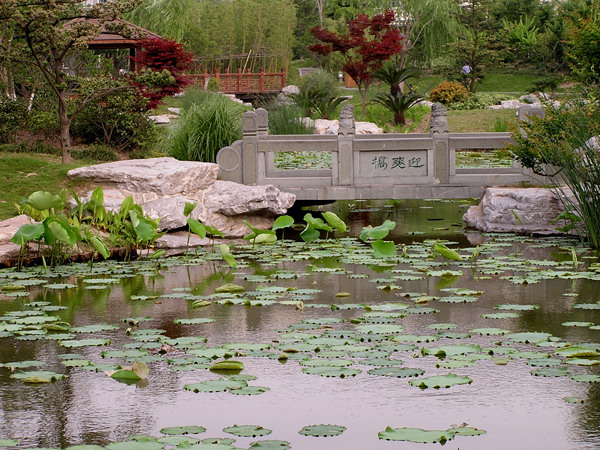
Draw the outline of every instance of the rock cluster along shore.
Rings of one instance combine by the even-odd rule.
[[[524,234],[544,235],[561,234],[555,229],[565,225],[551,223],[565,208],[562,199],[555,190],[544,188],[514,188],[487,188],[479,205],[470,207],[463,218],[467,226],[483,232],[517,233]],[[564,195],[572,197],[569,188],[563,188]]]

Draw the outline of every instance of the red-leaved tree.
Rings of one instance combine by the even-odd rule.
[[[320,26],[312,28],[311,32],[315,38],[322,42],[308,47],[312,51],[321,55],[327,55],[333,52],[339,52],[343,57],[345,61],[342,68],[355,82],[362,97],[362,110],[364,115],[366,108],[367,91],[374,79],[374,75],[382,66],[384,61],[401,51],[401,36],[397,28],[393,24],[396,18],[395,12],[389,8],[384,13],[376,15],[371,18],[363,14],[348,22],[348,34],[339,35],[329,31]]]
[[[135,58],[136,65],[143,68],[140,72],[132,76],[132,84],[138,88],[144,97],[148,98],[148,107],[152,109],[157,107],[165,97],[181,92],[183,88],[191,83],[190,78],[185,76],[185,71],[190,67],[193,55],[183,49],[183,45],[169,39],[149,38],[138,41],[139,50]]]

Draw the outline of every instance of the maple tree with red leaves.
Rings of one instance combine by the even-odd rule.
[[[394,10],[388,9],[384,13],[376,15],[371,18],[365,14],[360,14],[354,19],[348,22],[348,34],[335,34],[320,26],[312,28],[311,32],[321,43],[310,46],[310,50],[320,55],[327,55],[333,52],[339,52],[343,57],[345,61],[342,68],[355,82],[362,97],[362,110],[365,114],[367,90],[374,80],[374,75],[382,66],[384,61],[402,50],[400,31],[393,26],[396,16]]]
[[[190,78],[184,75],[191,65],[193,55],[183,49],[182,44],[170,39],[149,38],[138,41],[139,50],[134,60],[138,66],[143,68],[141,72],[131,76],[132,84],[138,88],[143,96],[148,99],[148,108],[155,109],[165,97],[181,92],[183,88],[191,83]]]

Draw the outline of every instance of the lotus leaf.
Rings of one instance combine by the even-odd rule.
[[[454,329],[458,326],[454,324],[444,323],[434,323],[436,324],[431,324],[426,327],[433,330],[449,330]]]
[[[180,446],[184,447],[187,444],[195,444],[200,442],[200,440],[196,438],[189,436],[183,436],[173,435],[171,436],[165,436],[158,439],[157,438],[157,442],[165,445],[176,446]]]
[[[223,361],[216,362],[210,366],[209,370],[214,371],[240,371],[244,369],[244,365],[241,361],[225,360]]]
[[[174,323],[178,325],[188,325],[197,324],[212,323],[216,321],[214,319],[204,318],[192,318],[190,319],[176,319],[175,318]]]
[[[420,443],[437,443],[444,444],[448,441],[453,439],[455,435],[452,431],[446,430],[427,430],[415,428],[396,428],[394,429],[388,426],[383,432],[378,432],[378,438],[383,440],[406,441]]]
[[[0,364],[0,367],[4,367],[10,369],[8,370],[13,371],[18,368],[21,369],[23,368],[38,367],[45,365],[46,363],[41,361],[31,360],[32,361],[27,361],[9,362],[2,364]]]
[[[229,389],[230,394],[241,395],[258,395],[266,392],[270,390],[270,388],[258,386],[246,386],[241,388],[233,389]]]
[[[577,304],[572,307],[578,309],[595,310],[600,310],[600,303],[596,303],[592,304]]]
[[[70,360],[62,361],[62,364],[67,367],[78,367],[93,366],[94,364],[92,361],[84,359],[73,359],[75,360]]]
[[[588,383],[596,382],[600,382],[600,375],[588,374],[581,374],[579,375],[575,375],[570,377],[572,380],[580,382],[590,382]]]
[[[422,343],[433,342],[439,340],[440,338],[439,336],[427,335],[398,335],[393,338],[393,340],[401,342],[407,342]]]
[[[75,340],[59,341],[59,345],[70,348],[74,348],[88,346],[106,346],[110,344],[110,340],[97,338],[98,339],[90,338],[92,339]]]
[[[425,371],[421,369],[415,368],[409,368],[387,367],[382,367],[369,370],[368,373],[372,375],[384,376],[402,378],[414,377],[419,376],[425,373]]]
[[[567,347],[556,349],[556,353],[561,356],[569,358],[579,358],[596,357],[600,356],[600,353],[592,349],[580,346],[571,346]]]
[[[570,321],[568,322],[564,322],[561,324],[562,326],[573,327],[589,327],[594,325],[594,323],[592,322],[584,322],[574,321]]]
[[[445,358],[446,356],[463,355],[470,353],[476,353],[482,351],[481,347],[477,345],[450,345],[446,346],[442,346],[433,348],[422,348],[421,353],[424,355],[434,355],[440,358]]]
[[[0,439],[0,446],[3,447],[15,447],[19,445],[20,444],[19,440],[13,439]]]
[[[360,360],[360,364],[365,365],[370,365],[384,367],[399,366],[405,363],[401,360],[385,358],[371,357],[373,358],[368,358],[361,361]]]
[[[571,375],[566,367],[542,367],[544,368],[537,369],[530,372],[533,376],[552,377],[559,377]]]
[[[517,313],[508,312],[504,313],[494,313],[482,314],[481,316],[482,318],[491,319],[502,319],[515,318],[521,316]]]
[[[337,425],[322,424],[324,425],[312,425],[303,427],[298,433],[306,436],[319,437],[329,437],[341,435],[346,429],[346,427]]]
[[[272,430],[267,429],[260,426],[250,425],[235,425],[233,426],[224,428],[223,431],[240,437],[256,437],[268,435],[272,433]]]
[[[279,449],[282,450],[286,450],[291,448],[290,443],[286,441],[272,440],[265,440],[259,441],[254,442],[249,446],[249,450],[256,449],[275,450]]]
[[[488,432],[484,430],[466,426],[460,426],[462,427],[457,427],[448,429],[447,431],[452,432],[457,436],[477,436],[482,435],[487,433]]]
[[[536,310],[540,309],[540,306],[536,304],[500,304],[493,307],[497,310],[522,311]]]
[[[522,333],[508,333],[505,337],[514,342],[529,343],[535,343],[544,341],[548,341],[552,336],[550,333],[536,332],[524,332]]]
[[[600,360],[594,359],[572,358],[574,359],[569,359],[565,362],[568,364],[584,366],[591,366],[600,365]]]
[[[105,331],[110,331],[120,329],[116,326],[107,324],[93,324],[95,325],[90,325],[70,328],[70,331],[76,333],[93,333]]]
[[[65,449],[66,450],[104,450],[104,447],[96,445],[76,445],[74,446],[70,446]]]
[[[43,287],[50,289],[56,289],[60,290],[65,289],[75,288],[78,286],[77,285],[65,283],[55,283],[53,284],[47,284]]]
[[[496,328],[475,328],[477,329],[473,329],[469,330],[470,332],[488,336],[493,335],[503,335],[508,334],[511,332],[508,330]]]
[[[581,404],[585,403],[585,400],[581,398],[577,397],[564,397],[563,400],[567,403],[572,403],[570,404],[576,403]]]
[[[232,284],[225,284],[215,289],[215,293],[232,293],[243,292],[246,290],[243,286]]]
[[[303,368],[301,372],[327,377],[338,377],[340,378],[353,377],[361,373],[361,371],[357,369],[352,369],[345,367],[321,366],[319,367],[311,367]]]
[[[562,364],[562,361],[558,359],[552,358],[544,358],[540,359],[530,359],[527,361],[528,365],[532,366],[533,367],[554,367],[559,365]]]
[[[450,373],[446,375],[435,376],[418,379],[409,381],[410,386],[418,387],[422,389],[432,388],[436,389],[443,388],[448,388],[455,385],[468,384],[472,384],[472,379],[466,376],[461,376],[454,374]]]
[[[15,373],[10,376],[11,378],[20,379],[27,383],[35,384],[48,383],[56,381],[62,379],[66,377],[66,375],[48,371],[32,371],[28,372],[23,372]]]
[[[117,442],[109,444],[104,449],[113,450],[164,450],[164,445],[160,443],[156,442],[143,442],[127,441],[122,442]]]
[[[355,363],[353,360],[339,359],[311,358],[313,359],[307,359],[299,361],[301,365],[309,367],[345,367],[350,366]]]
[[[184,389],[187,390],[192,391],[196,393],[201,392],[221,392],[226,391],[230,389],[239,389],[247,386],[247,383],[244,381],[238,381],[227,379],[219,379],[215,380],[210,380],[199,383],[192,384],[188,384],[184,385]]]
[[[160,430],[160,433],[170,435],[198,434],[206,432],[206,428],[199,426],[178,426],[176,427],[167,427]]]
[[[382,224],[375,227],[363,227],[359,236],[359,239],[363,241],[370,239],[376,240],[385,238],[396,226],[396,222],[387,220]]]
[[[404,327],[399,325],[385,324],[378,325],[377,323],[373,325],[365,325],[357,326],[356,330],[361,333],[372,334],[398,334],[404,332]]]
[[[127,380],[136,381],[148,378],[149,372],[149,368],[145,363],[140,361],[136,361],[131,367],[119,370],[112,372],[107,372],[107,375],[111,376],[111,378],[118,380]]]

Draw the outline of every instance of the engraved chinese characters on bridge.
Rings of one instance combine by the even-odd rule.
[[[361,171],[361,176],[366,177],[382,177],[413,176],[427,176],[427,155],[426,151],[406,151],[404,152],[386,152],[385,154],[379,153],[368,152],[361,153],[360,157]]]

